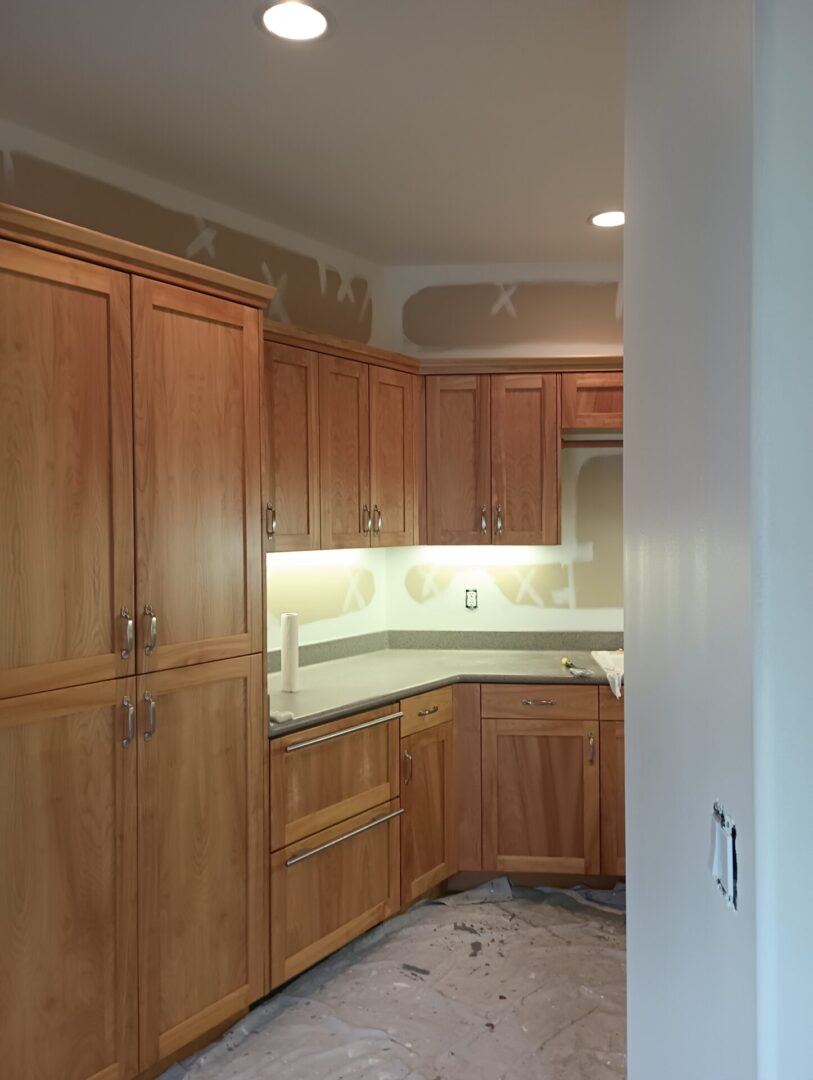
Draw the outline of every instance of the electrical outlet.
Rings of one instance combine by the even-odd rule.
[[[465,589],[465,607],[469,610],[475,610],[478,606],[478,594],[476,589]]]

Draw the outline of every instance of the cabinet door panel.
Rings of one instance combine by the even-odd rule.
[[[368,547],[371,540],[369,388],[367,364],[330,356],[321,356],[320,362],[319,401],[320,429],[320,471],[322,548]]]
[[[318,356],[315,352],[267,341],[264,348],[264,409],[263,422],[265,457],[264,465],[266,518],[265,529],[267,551],[305,550],[319,548],[320,542],[319,457],[318,432]]]
[[[128,713],[123,700],[134,701],[135,683],[131,678],[0,701],[0,1007],[0,1070],[5,1076],[29,1080],[126,1080],[137,1072],[136,741],[124,747]]]
[[[0,625],[0,698],[122,676],[134,672],[134,655],[121,656],[126,647],[126,621],[119,614],[123,607],[133,612],[132,421],[129,280],[127,275],[0,239],[0,567],[2,618]]]
[[[401,801],[404,812],[401,828],[401,895],[403,904],[408,904],[456,872],[455,737],[454,722],[450,722],[415,733],[401,740],[402,774]]]
[[[559,419],[559,376],[554,374],[538,375],[513,374],[491,377],[492,497],[492,522],[494,542],[524,544],[556,544],[560,542],[559,502],[560,498],[559,465],[561,438]]]
[[[562,398],[563,428],[570,431],[579,429],[621,431],[623,427],[623,374],[619,372],[590,372],[584,373],[565,373],[562,377]]]
[[[624,723],[615,721],[601,721],[602,754],[601,775],[601,848],[602,874],[624,876],[626,872],[625,863],[625,764]]]
[[[139,671],[149,671],[256,652],[261,649],[261,542],[259,456],[259,313],[254,309],[137,277],[133,280],[135,424],[136,529]],[[148,655],[150,621],[143,608],[149,604],[157,616],[157,647]]]
[[[483,869],[509,871],[596,874],[600,872],[599,763],[599,723],[590,721],[540,721],[512,719],[482,721],[483,757]]]
[[[400,828],[397,800],[366,812],[272,855],[271,884],[271,957],[272,987],[278,986],[398,911],[399,906]]]
[[[487,544],[491,542],[490,520],[491,482],[489,376],[444,376],[426,377],[427,443],[427,496],[428,542],[432,544]]]
[[[370,459],[371,497],[373,504],[373,544],[383,546],[405,546],[415,544],[415,377],[399,371],[372,366],[369,370],[371,445]]]
[[[145,1069],[247,1007],[263,993],[265,935],[263,924],[262,770],[264,730],[262,711],[262,658],[258,655],[146,675],[138,679],[139,717],[139,936],[141,1069]],[[150,711],[145,692],[155,699],[155,732],[149,740]]]
[[[272,851],[283,847],[398,796],[398,720],[400,713],[396,704],[272,740],[270,748],[271,830]]]

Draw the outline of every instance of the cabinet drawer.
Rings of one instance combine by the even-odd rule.
[[[496,718],[531,718],[557,720],[579,719],[592,720],[598,718],[598,687],[593,685],[530,684],[483,684],[481,694],[481,711],[483,717]]]
[[[454,717],[453,688],[448,686],[406,699],[401,704],[402,715],[400,732],[402,737],[451,721]]]
[[[619,720],[623,722],[624,718],[624,694],[622,689],[622,696],[620,699],[616,698],[610,688],[602,685],[599,689],[599,700],[600,720],[605,721]]]
[[[277,850],[397,797],[399,793],[399,707],[394,705],[349,717],[273,740],[270,747],[271,851]]]
[[[623,431],[623,372],[584,372],[580,373],[565,373],[562,378],[562,427],[566,430],[581,429]]]
[[[278,986],[398,911],[400,888],[400,806],[395,800],[273,854],[271,861],[271,987]]]

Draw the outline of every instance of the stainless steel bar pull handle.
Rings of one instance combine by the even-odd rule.
[[[122,705],[126,710],[126,732],[125,736],[122,740],[122,747],[126,748],[132,743],[135,733],[135,707],[129,698],[125,696],[122,700]]]
[[[418,712],[417,716],[423,717],[435,714],[439,711],[439,706],[434,705],[430,707],[419,711]]]
[[[128,608],[122,607],[120,611],[120,616],[125,622],[125,645],[120,654],[122,659],[127,659],[131,654],[134,647],[134,637],[135,633],[134,620],[131,613]]]
[[[555,706],[558,702],[554,699],[522,699],[522,703],[524,706],[535,707],[546,707]]]
[[[149,618],[148,631],[148,640],[144,650],[146,655],[151,655],[157,646],[157,616],[151,605],[147,604],[144,609],[144,614]]]
[[[285,862],[285,867],[290,867],[363,833],[387,822],[403,814],[403,809],[399,809],[376,818],[372,821],[349,832],[314,848],[303,851],[292,857]]]
[[[502,535],[503,529],[503,510],[501,504],[498,504],[496,510],[496,532],[497,536]]]
[[[147,691],[144,694],[144,701],[148,707],[148,715],[147,726],[144,735],[144,741],[150,741],[155,734],[156,730],[156,702],[151,692]]]
[[[593,733],[591,732],[588,738],[588,764],[593,765],[595,761],[595,739]]]
[[[485,505],[481,506],[480,528],[481,534],[485,535],[488,530],[487,509]]]
[[[354,733],[399,719],[403,716],[403,711],[398,711],[368,721],[321,736],[317,736],[285,747],[285,753],[293,752],[348,736]]]
[[[413,776],[414,762],[412,753],[407,749],[404,753],[404,761],[407,767],[404,776],[404,784],[407,785],[411,782]]]
[[[267,537],[270,539],[274,537],[276,532],[277,522],[275,509],[270,503],[266,503],[266,529]]]

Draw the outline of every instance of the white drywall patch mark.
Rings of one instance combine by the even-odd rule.
[[[517,313],[512,298],[517,288],[517,284],[508,285],[495,283],[495,287],[498,291],[498,296],[490,310],[490,316],[495,316],[504,310],[511,318],[517,318]]]
[[[185,253],[187,258],[195,258],[200,252],[205,251],[206,255],[213,260],[217,259],[214,243],[217,232],[216,228],[197,215],[194,219],[198,231],[196,236],[187,247]]]

